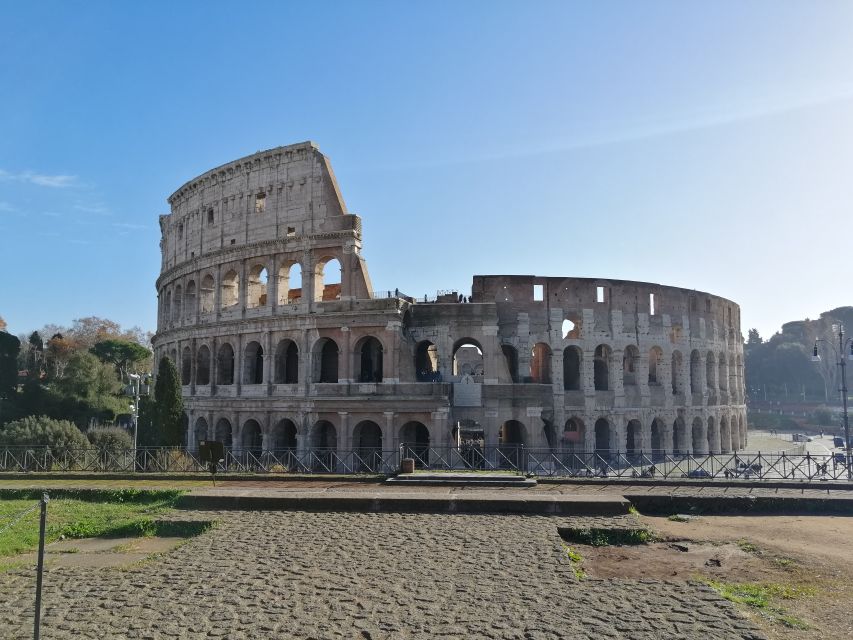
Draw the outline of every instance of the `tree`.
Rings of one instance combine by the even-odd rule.
[[[7,424],[0,432],[0,445],[13,446],[48,446],[54,455],[69,449],[86,448],[89,444],[85,435],[72,423],[66,420],[55,420],[45,416],[29,416]]]
[[[759,345],[763,343],[763,341],[759,334],[758,330],[754,328],[748,330],[748,334],[747,345],[752,346]]]
[[[154,392],[155,412],[155,419],[162,437],[162,444],[169,446],[180,446],[183,442],[183,405],[180,382],[177,370],[170,358],[165,357],[160,360]]]
[[[89,429],[86,435],[90,443],[96,448],[102,451],[114,454],[131,450],[133,446],[132,438],[125,430],[119,427],[100,427]]]
[[[69,331],[70,336],[84,348],[88,349],[94,346],[97,342],[112,338],[119,338],[123,335],[119,324],[110,320],[101,318],[94,316],[74,320],[72,326]]]
[[[133,369],[138,370],[139,366],[151,357],[151,352],[136,342],[123,339],[108,339],[96,343],[89,351],[95,355],[102,361],[114,365],[122,381],[126,380],[128,373]]]
[[[4,331],[0,331],[0,399],[9,399],[16,393],[18,378],[18,355],[20,348],[20,340],[16,337]]]
[[[47,343],[47,352],[46,363],[48,367],[48,373],[50,378],[58,380],[63,378],[66,368],[71,357],[78,349],[78,345],[72,340],[63,336],[61,333],[55,333]]]
[[[6,331],[7,327],[7,324],[5,320],[0,315],[0,331]]]
[[[118,396],[121,386],[112,366],[104,363],[88,352],[78,351],[71,356],[68,362],[64,377],[56,383],[55,388],[62,397],[64,414],[73,416],[78,425],[85,426],[91,417],[112,421],[117,413],[126,412],[125,402]]]

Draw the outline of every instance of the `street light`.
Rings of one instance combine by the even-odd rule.
[[[853,456],[851,456],[851,444],[848,415],[847,397],[848,391],[846,383],[846,365],[845,352],[848,351],[847,358],[853,361],[853,338],[844,339],[844,328],[842,324],[833,325],[833,331],[838,330],[838,350],[832,343],[818,337],[815,341],[811,362],[821,362],[821,357],[818,352],[818,342],[829,344],[838,359],[836,364],[841,368],[841,394],[842,398],[845,441],[845,463],[848,479],[853,479]]]
[[[133,439],[133,444],[134,460],[136,456],[138,433],[138,424],[140,400],[140,396],[146,396],[149,392],[149,378],[148,374],[142,375],[134,373],[129,373],[130,383],[127,394],[132,396],[134,401],[131,405],[134,432]]]

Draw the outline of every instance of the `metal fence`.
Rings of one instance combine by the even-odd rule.
[[[219,473],[245,473],[392,474],[398,472],[402,458],[412,458],[418,471],[499,471],[546,477],[740,479],[758,480],[847,480],[849,476],[843,453],[822,455],[775,453],[738,453],[703,455],[666,453],[572,452],[516,446],[478,447],[435,447],[404,444],[393,450],[365,449],[343,450],[331,449],[312,449],[301,451],[290,449],[268,451],[228,449],[218,467]],[[52,449],[48,447],[9,447],[0,449],[0,472],[204,472],[209,470],[196,451],[170,448],[142,448],[120,452],[94,449]]]

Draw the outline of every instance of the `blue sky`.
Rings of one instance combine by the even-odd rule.
[[[468,291],[472,274],[507,273],[635,279],[710,291],[741,303],[744,329],[755,326],[766,336],[785,322],[853,302],[849,243],[853,181],[853,3],[825,1],[673,2],[467,2],[33,2],[0,4],[0,312],[15,334],[93,314],[154,330],[159,256],[157,215],[169,211],[165,198],[191,176],[257,150],[312,139],[330,156],[350,211],[363,216],[366,255],[375,289],[395,289],[416,295],[454,288]]]

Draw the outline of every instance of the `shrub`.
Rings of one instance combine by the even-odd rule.
[[[125,430],[119,427],[101,427],[91,429],[87,432],[87,436],[90,443],[99,450],[111,453],[118,453],[131,450],[133,446],[132,438]]]
[[[89,444],[87,438],[73,423],[66,420],[57,420],[42,416],[30,416],[9,423],[0,430],[0,445],[11,446],[48,446],[54,454],[70,449],[81,448],[87,448]]]

